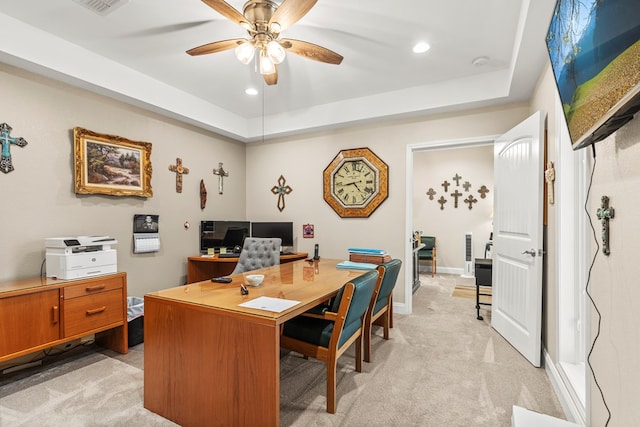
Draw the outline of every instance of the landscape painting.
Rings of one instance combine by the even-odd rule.
[[[104,194],[118,196],[129,196],[152,197],[151,174],[152,169],[150,160],[151,144],[147,142],[140,142],[132,141],[117,136],[100,134],[80,128],[74,128],[75,167],[75,193],[80,194]]]

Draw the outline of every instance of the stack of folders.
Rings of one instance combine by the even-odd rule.
[[[353,262],[363,263],[367,263],[379,265],[386,262],[390,261],[391,259],[390,255],[384,250],[380,249],[354,248],[349,248],[349,260]]]

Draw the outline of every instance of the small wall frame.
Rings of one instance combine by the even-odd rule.
[[[152,144],[148,142],[131,141],[122,137],[97,133],[77,126],[74,130],[75,176],[75,194],[103,194],[115,196],[126,196],[153,197],[151,185],[152,164],[150,159]]]

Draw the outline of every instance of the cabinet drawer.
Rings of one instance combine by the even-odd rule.
[[[120,322],[124,322],[124,306],[122,289],[117,289],[81,297],[64,300],[64,333],[65,337],[83,333],[112,324]]]
[[[117,277],[115,278],[107,278],[99,280],[91,281],[87,283],[66,286],[64,289],[64,299],[71,299],[113,290],[123,288],[123,282],[122,278]]]

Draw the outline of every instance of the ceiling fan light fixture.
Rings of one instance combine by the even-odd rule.
[[[253,44],[249,41],[245,41],[239,45],[235,49],[235,54],[238,60],[245,65],[249,63],[253,58],[255,54],[255,48]]]
[[[260,56],[260,64],[259,62],[260,73],[263,75],[267,75],[274,74],[276,71],[275,65],[272,61],[266,54],[263,50]]]
[[[266,49],[268,58],[275,64],[280,64],[284,60],[286,53],[284,48],[276,41],[272,40],[267,44]]]

